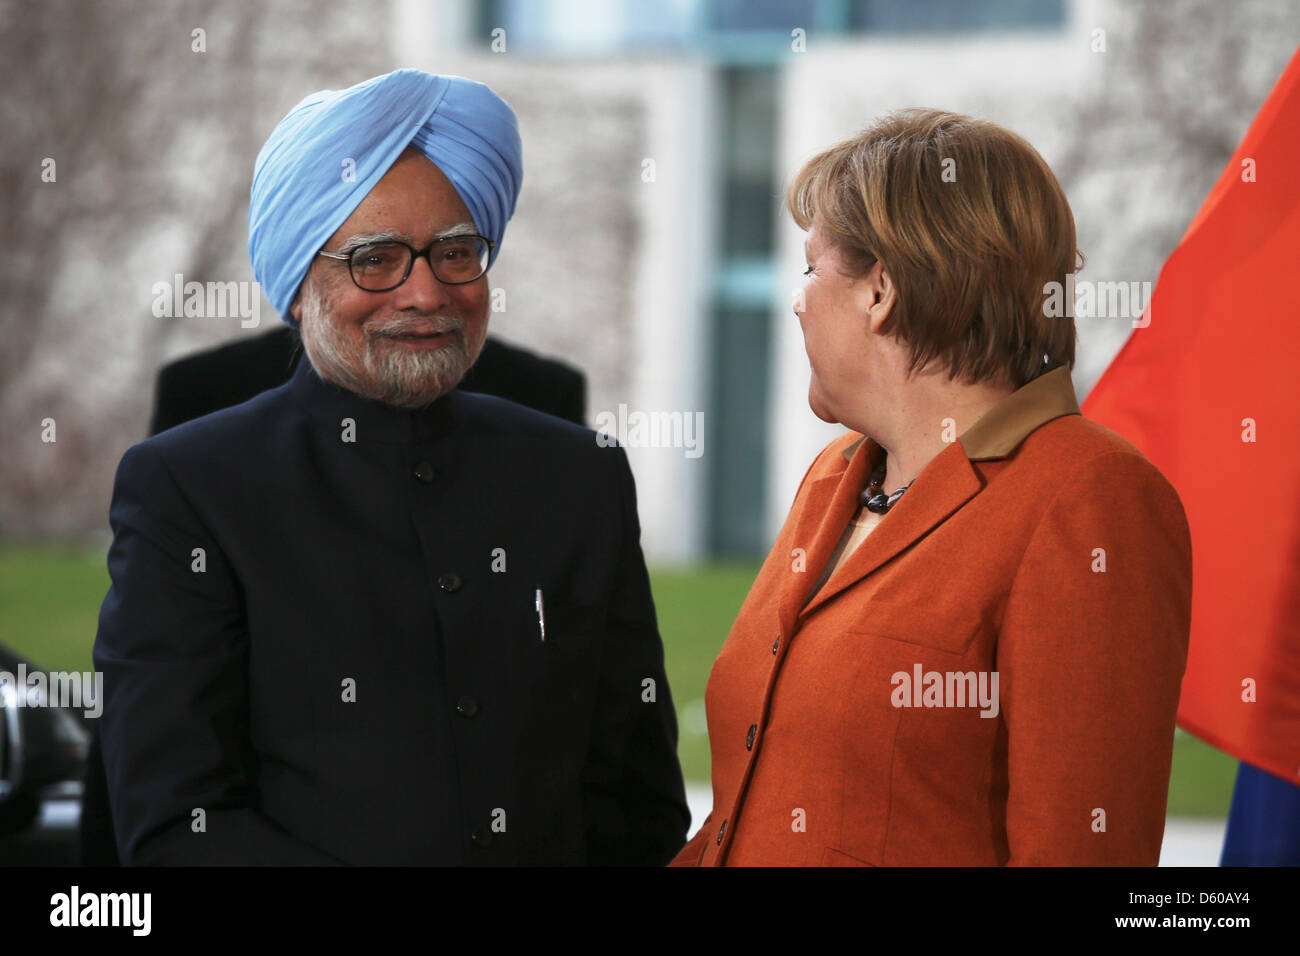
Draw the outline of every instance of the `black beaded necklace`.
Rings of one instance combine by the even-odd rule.
[[[885,515],[901,497],[910,486],[911,482],[891,494],[886,495],[882,487],[886,474],[887,460],[883,459],[869,478],[866,486],[859,496],[860,504],[873,513]]]

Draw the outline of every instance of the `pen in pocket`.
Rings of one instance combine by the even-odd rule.
[[[540,638],[543,643],[546,639],[543,593],[540,588],[535,591],[535,606],[538,622]]]

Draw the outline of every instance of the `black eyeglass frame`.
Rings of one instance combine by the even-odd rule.
[[[408,243],[395,239],[383,239],[360,246],[348,253],[336,253],[320,250],[317,255],[348,263],[350,277],[357,288],[363,291],[378,293],[391,291],[401,286],[408,280],[415,262],[423,257],[430,266],[431,273],[438,282],[448,285],[461,285],[477,281],[487,273],[490,263],[492,251],[495,247],[495,242],[479,234],[463,233],[434,239],[422,249],[417,250]],[[352,257],[358,252],[375,245],[398,245],[407,249],[409,254],[407,267],[401,279],[393,285],[380,289],[367,289],[359,283],[353,271]],[[431,258],[432,249],[441,243],[464,240],[475,239],[482,241],[488,249],[488,263],[485,263],[481,272],[473,278],[453,282],[443,279],[438,275]]]

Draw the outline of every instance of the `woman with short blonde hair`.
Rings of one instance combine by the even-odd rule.
[[[1024,139],[992,123],[934,110],[906,110],[890,114],[867,131],[819,153],[800,170],[787,191],[787,203],[796,223],[806,232],[819,215],[824,239],[836,246],[847,268],[863,273],[877,261],[885,263],[899,297],[892,314],[894,332],[910,343],[915,368],[936,356],[951,364],[955,374],[970,381],[1003,380],[1018,388],[1037,376],[1044,366],[1074,365],[1076,331],[1070,317],[1045,318],[1043,310],[1046,283],[1062,284],[1078,268],[1074,219],[1065,196],[1050,168]]]
[[[786,204],[807,233],[808,276],[797,311],[811,367],[809,402],[815,415],[850,429],[817,457],[714,665],[706,696],[713,769],[713,811],[675,864],[1131,864],[1154,865],[1159,859],[1178,696],[1190,628],[1191,546],[1181,501],[1160,473],[1130,442],[1080,415],[1071,377],[1077,334],[1071,317],[1047,306],[1080,263],[1070,205],[1049,167],[1026,141],[991,122],[934,110],[905,110],[814,156],[790,183]]]

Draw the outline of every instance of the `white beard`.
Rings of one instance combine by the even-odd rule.
[[[483,342],[477,342],[471,355],[464,322],[454,317],[423,317],[397,318],[385,323],[371,323],[364,329],[360,348],[331,321],[327,304],[312,282],[304,289],[300,333],[306,355],[320,377],[364,397],[397,407],[416,409],[424,407],[456,387],[477,358]],[[429,326],[454,333],[446,344],[434,350],[408,349],[391,341],[387,336]]]

